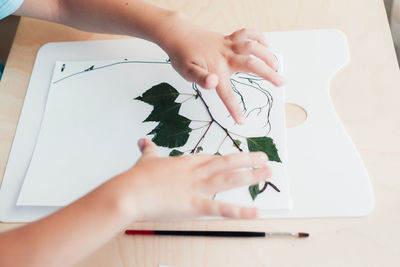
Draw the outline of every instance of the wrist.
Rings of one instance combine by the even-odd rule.
[[[130,180],[125,173],[123,173],[113,178],[102,186],[104,190],[102,194],[104,199],[104,195],[107,194],[108,195],[107,200],[108,206],[112,214],[125,222],[124,224],[128,224],[139,219],[140,213],[137,209],[135,202],[134,195],[135,197],[134,189],[135,187],[133,185],[129,184]]]
[[[159,28],[155,33],[153,42],[157,43],[161,48],[169,54],[170,51],[176,47],[177,42],[181,41],[184,33],[183,27],[190,23],[185,15],[178,12],[170,11],[166,14],[165,19],[161,24]]]

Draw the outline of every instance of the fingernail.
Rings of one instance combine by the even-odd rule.
[[[270,160],[269,159],[267,155],[268,154],[266,154],[262,152],[259,152],[262,154],[260,156],[261,160],[266,161]]]
[[[263,172],[265,176],[267,176],[268,179],[269,177],[269,175],[271,172],[270,168],[268,166],[264,166],[262,169],[262,173]]]
[[[242,214],[243,218],[246,219],[253,219],[258,218],[259,213],[257,208],[248,208],[250,209],[246,209]]]
[[[254,208],[253,215],[252,219],[253,217],[254,219],[259,217],[259,210],[256,208]]]
[[[239,125],[243,125],[245,121],[245,120],[243,116],[240,116],[237,121],[237,122]]]
[[[263,170],[265,174],[265,178],[267,178],[267,179],[271,177],[273,173],[273,172],[272,168],[271,168],[267,166],[266,165],[263,169]]]
[[[145,139],[143,138],[139,140],[138,143],[138,144],[140,151],[143,151],[145,144]]]
[[[277,81],[277,85],[280,86],[281,86],[285,83],[285,79],[281,76],[279,76],[276,81]]]
[[[218,84],[218,76],[215,74],[209,74],[206,79],[206,83],[207,87],[206,89],[211,89],[215,88]]]

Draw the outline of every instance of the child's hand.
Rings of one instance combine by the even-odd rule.
[[[216,88],[218,94],[230,113],[237,123],[243,123],[244,119],[241,109],[232,89],[230,81],[231,75],[236,72],[251,72],[269,81],[278,86],[282,85],[284,80],[276,71],[278,67],[278,63],[273,54],[269,51],[267,42],[263,34],[253,30],[243,29],[226,36],[213,32],[202,29],[192,24],[187,20],[180,18],[181,21],[175,22],[171,28],[164,36],[164,40],[160,45],[167,52],[170,57],[172,65],[186,80],[197,83],[202,87],[206,89]],[[258,59],[250,56],[250,54],[258,58]]]
[[[271,169],[267,166],[268,158],[263,152],[231,154],[227,156],[201,155],[161,158],[157,156],[157,148],[154,143],[146,139],[140,139],[139,146],[143,154],[134,167],[114,179],[123,185],[124,194],[128,196],[124,201],[126,210],[133,213],[133,220],[151,220],[192,218],[202,216],[219,216],[244,219],[257,218],[257,209],[237,206],[212,200],[213,194],[233,188],[257,183],[266,179],[271,176]],[[243,170],[242,168],[250,168],[257,166],[261,168]]]

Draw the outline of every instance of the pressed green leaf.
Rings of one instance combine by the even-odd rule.
[[[179,147],[185,145],[189,137],[189,133],[193,130],[189,126],[191,120],[178,114],[182,103],[174,102],[179,95],[177,90],[167,83],[161,83],[152,87],[136,99],[147,103],[153,105],[153,110],[143,122],[152,121],[159,122],[159,124],[149,133],[154,135],[152,139],[157,145],[172,148]]]
[[[275,144],[274,143],[272,138],[268,137],[250,137],[252,138],[247,138],[247,143],[249,151],[262,151],[266,153],[269,158],[270,161],[281,162],[281,160],[279,156],[278,151]]]
[[[169,120],[160,122],[149,134],[154,134],[154,137],[151,139],[159,146],[171,148],[181,147],[181,146],[185,145],[189,137],[189,133],[193,130],[188,125],[192,122],[184,116],[177,115]]]
[[[156,105],[164,103],[173,102],[179,96],[179,92],[173,87],[169,84],[167,83],[161,83],[152,87],[144,93],[143,94],[143,95],[136,98],[134,99],[139,100],[145,102],[151,105]]]
[[[184,153],[178,150],[174,149],[169,153],[169,156],[173,156],[171,157],[176,156],[180,156],[184,154]]]
[[[144,122],[153,121],[163,121],[170,120],[174,118],[178,115],[180,107],[181,107],[181,103],[172,102],[168,103],[166,102],[164,103],[155,105],[152,111],[148,117],[144,120]]]
[[[253,200],[254,201],[260,192],[259,187],[259,185],[257,184],[255,185],[249,186],[249,191],[251,196]]]
[[[234,140],[234,141],[237,145],[238,146],[240,147],[241,143],[241,141],[237,139]],[[231,144],[235,147],[237,146],[235,144]]]
[[[200,146],[199,145],[196,149],[196,153],[195,151],[196,154],[202,152],[203,150],[204,149]]]

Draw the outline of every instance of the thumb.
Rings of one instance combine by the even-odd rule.
[[[145,138],[143,138],[139,140],[138,143],[139,148],[142,153],[142,158],[145,157],[157,157],[157,147],[155,143]]]
[[[205,89],[211,89],[215,88],[218,84],[218,80],[219,80],[217,75],[209,72],[205,69],[197,65],[193,64],[192,64],[187,71],[187,80],[192,81],[193,81]]]

